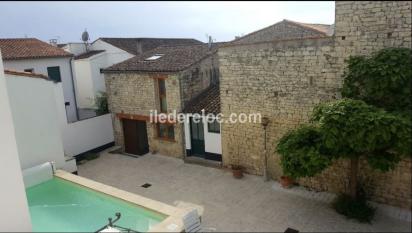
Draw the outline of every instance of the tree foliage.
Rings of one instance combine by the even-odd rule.
[[[322,149],[322,135],[320,131],[316,126],[306,125],[290,132],[281,139],[278,145],[277,150],[281,156],[281,165],[283,168],[285,175],[295,178],[302,177],[312,176],[320,172],[330,165],[332,158],[326,154],[323,147]]]
[[[411,54],[411,49],[407,48],[390,48],[383,49],[374,54],[370,57],[358,56],[351,57],[347,62],[347,68],[344,73],[344,83],[342,93],[344,97],[361,100],[365,101],[368,104],[383,108],[389,111],[403,111],[412,109],[411,89],[412,81]]]
[[[285,135],[279,142],[277,146],[277,151],[281,156],[281,164],[285,174],[294,177],[300,177],[313,176],[326,168],[336,159],[342,158],[355,159],[364,158],[372,168],[384,171],[392,170],[403,156],[411,156],[411,120],[409,112],[411,105],[411,69],[410,65],[411,49],[396,48],[382,50],[370,57],[352,57],[347,62],[348,66],[344,76],[344,86],[341,94],[347,98],[319,105],[314,108],[311,119],[311,125],[305,125]]]
[[[364,102],[359,100],[342,99],[329,103],[325,103],[318,106],[314,109],[312,116],[312,125],[305,125],[285,135],[280,141],[277,147],[277,151],[281,156],[281,164],[285,174],[294,177],[302,177],[313,176],[320,172],[329,166],[333,160],[341,158],[357,158],[364,157],[372,168],[383,171],[387,171],[393,168],[400,160],[402,156],[411,154],[411,128],[410,121],[381,109],[368,105]]]

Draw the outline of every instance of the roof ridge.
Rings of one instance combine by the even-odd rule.
[[[252,32],[240,37],[229,42],[228,43],[236,42],[237,41],[246,37],[257,33],[267,29],[283,22],[290,23],[292,23],[296,25],[307,29],[314,30],[323,34],[327,35],[328,34],[319,30],[308,26],[302,25],[307,23],[303,23],[286,19],[284,19],[282,20],[275,23],[260,29]],[[330,26],[332,25],[325,24],[325,26]]]
[[[288,22],[304,28],[314,31],[327,35],[327,33],[316,28],[310,26],[308,26],[312,24],[310,23],[306,23],[300,22],[284,19],[285,22]],[[322,24],[317,24],[320,25],[330,26],[332,25]],[[312,25],[314,25],[313,23]]]
[[[31,40],[36,39],[34,40],[39,40],[39,39],[32,37],[28,38],[0,38],[0,40]]]
[[[97,39],[169,39],[186,40],[198,40],[194,38],[189,38],[173,37],[100,37]]]

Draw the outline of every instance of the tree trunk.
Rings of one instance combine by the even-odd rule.
[[[353,158],[349,161],[351,162],[350,169],[350,174],[349,193],[351,197],[355,199],[357,196],[357,190],[358,176],[359,162],[359,158]]]

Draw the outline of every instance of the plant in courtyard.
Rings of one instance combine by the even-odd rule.
[[[333,161],[341,158],[350,160],[349,189],[347,194],[338,198],[334,204],[337,211],[349,217],[354,217],[362,221],[370,221],[374,211],[367,203],[364,196],[359,195],[358,174],[360,160],[364,159],[372,169],[379,170],[384,172],[392,169],[403,157],[411,155],[411,117],[410,113],[411,101],[411,89],[412,73],[410,67],[411,49],[384,49],[370,57],[352,57],[347,61],[348,67],[344,74],[344,84],[342,95],[353,99],[346,98],[329,103],[320,104],[314,108],[311,119],[311,124],[302,126],[284,136],[277,145],[277,151],[281,156],[281,163],[284,173],[295,178],[313,176],[319,173],[331,165]]]
[[[105,114],[109,112],[108,107],[107,94],[104,92],[99,92],[95,97],[95,101],[96,109],[95,111],[97,115],[101,115]]]

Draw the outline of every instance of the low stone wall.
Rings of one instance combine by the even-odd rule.
[[[361,184],[365,189],[371,199],[379,203],[384,203],[393,205],[408,209],[412,208],[412,201],[411,196],[412,190],[412,178],[411,174],[412,164],[411,159],[405,159],[399,163],[394,170],[386,172],[381,172],[376,170],[372,170],[368,165],[366,161],[361,162],[359,178]],[[316,191],[329,191],[339,193],[347,191],[349,186],[349,180],[350,162],[347,160],[340,160],[317,176],[310,178],[303,178],[298,180],[300,184]]]

